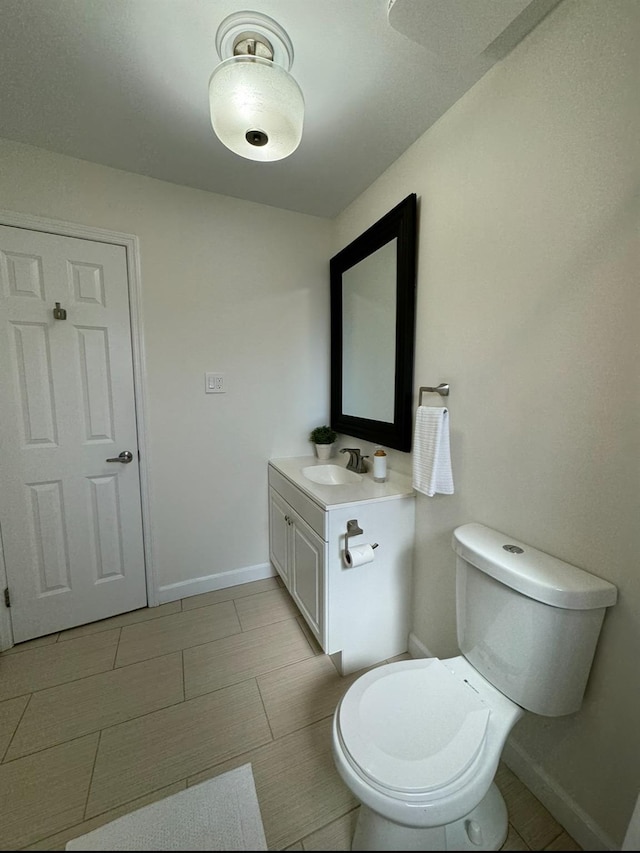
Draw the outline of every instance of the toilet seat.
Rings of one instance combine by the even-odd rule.
[[[425,795],[445,789],[449,793],[463,783],[465,774],[478,758],[485,742],[491,710],[467,680],[456,676],[437,658],[397,662],[374,669],[360,677],[346,693],[338,709],[337,722],[342,745],[351,764],[377,787],[402,795]]]

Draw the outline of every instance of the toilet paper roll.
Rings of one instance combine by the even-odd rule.
[[[355,546],[345,551],[345,562],[348,567],[355,567],[374,561],[374,551],[371,544],[364,544],[362,545]]]

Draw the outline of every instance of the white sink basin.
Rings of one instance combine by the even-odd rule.
[[[302,468],[302,474],[308,479],[313,482],[324,485],[339,485],[352,484],[362,480],[362,476],[339,465],[331,464],[323,464],[321,465],[314,465]]]

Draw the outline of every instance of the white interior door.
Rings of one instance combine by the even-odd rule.
[[[147,605],[126,254],[121,246],[0,225],[0,527],[10,595],[14,642],[19,642]],[[133,455],[130,463],[107,461],[127,450]],[[54,319],[56,303],[66,312],[66,319]]]

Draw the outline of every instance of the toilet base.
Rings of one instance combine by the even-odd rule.
[[[466,816],[449,824],[434,827],[422,828],[403,826],[383,817],[361,803],[351,850],[356,851],[436,851],[499,850],[506,839],[508,828],[507,805],[494,782],[482,801]]]

